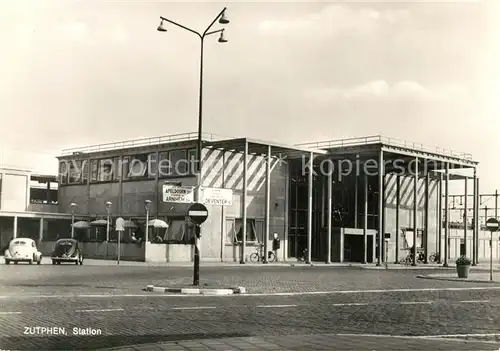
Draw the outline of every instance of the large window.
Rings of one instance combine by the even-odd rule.
[[[235,219],[227,219],[226,224],[226,243],[241,243],[243,236],[243,221],[240,217]],[[247,218],[246,233],[246,242],[255,242],[259,241],[263,239],[263,225],[262,220],[258,220],[251,218]]]
[[[123,158],[123,179],[138,179],[150,177],[155,177],[156,165],[154,166],[152,165],[156,163],[156,154],[154,153],[150,154],[146,153],[147,154],[142,154],[127,156]]]
[[[68,168],[67,162],[63,160],[64,161],[60,161],[59,166],[59,184],[63,184],[61,185],[67,184]]]
[[[98,160],[91,160],[90,165],[90,181],[93,182],[97,181],[98,179]]]
[[[119,171],[118,173],[119,168],[120,158],[117,157],[115,158],[100,159],[98,162],[98,181],[102,182],[111,181],[119,179]]]
[[[90,166],[85,160],[82,169],[82,181],[86,182],[90,174],[90,182],[106,182],[118,180],[120,175],[119,172],[120,157],[116,157],[114,158],[107,158],[95,160],[90,160]]]
[[[195,149],[189,149],[187,153],[187,154],[189,162],[188,168],[189,166],[189,171],[191,174],[195,174],[196,170],[197,160],[197,150]]]
[[[158,167],[159,171],[159,177],[172,177],[185,176],[193,173],[194,171],[191,165],[193,165],[196,158],[196,150],[178,149],[180,150],[175,150],[160,152],[159,155]]]
[[[187,175],[188,170],[188,166],[187,151],[184,149],[180,150],[174,150],[169,152],[169,157],[171,165],[171,168],[174,175],[183,176]]]
[[[69,184],[77,184],[81,182],[82,180],[82,161],[72,160],[69,162],[68,183]]]

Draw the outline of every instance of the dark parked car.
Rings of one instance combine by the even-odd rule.
[[[77,240],[73,239],[61,239],[56,242],[54,250],[51,256],[53,266],[62,262],[69,262],[73,263],[83,265],[83,254],[81,249]]]

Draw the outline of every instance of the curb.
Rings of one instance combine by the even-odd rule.
[[[455,278],[449,277],[451,278],[443,277],[434,277],[426,275],[418,275],[415,277],[422,279],[434,280],[449,281],[457,282],[476,283],[481,283],[496,284],[500,284],[500,281],[478,280],[463,278]]]
[[[143,290],[152,292],[169,293],[179,294],[200,295],[213,295],[220,296],[225,295],[242,294],[246,294],[246,287],[223,288],[219,289],[213,288],[178,288],[160,287],[149,285]]]

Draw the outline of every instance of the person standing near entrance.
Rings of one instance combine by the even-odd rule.
[[[277,253],[280,248],[280,241],[278,238],[278,233],[274,233],[273,236],[273,240],[272,247],[275,257],[276,263],[278,260],[278,253]]]

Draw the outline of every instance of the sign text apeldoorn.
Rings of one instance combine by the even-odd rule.
[[[178,203],[193,203],[194,187],[184,187],[167,184],[163,184],[163,202]]]

